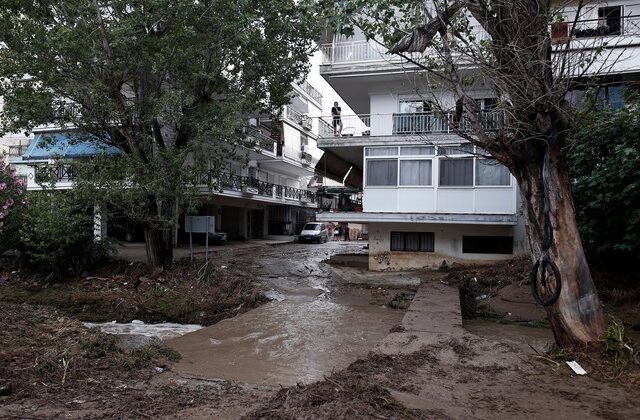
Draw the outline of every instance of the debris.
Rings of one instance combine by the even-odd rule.
[[[572,369],[575,374],[580,375],[585,375],[588,373],[575,361],[566,361],[567,365]]]
[[[475,299],[478,300],[484,300],[488,298],[488,295],[487,294],[483,294],[481,295],[476,297]]]
[[[159,373],[157,374],[164,372],[164,369],[161,367],[155,366],[157,367],[154,367],[154,368],[155,373]]]

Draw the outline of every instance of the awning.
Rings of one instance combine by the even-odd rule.
[[[330,151],[325,151],[315,167],[315,171],[317,174],[331,178],[339,182],[342,182],[349,171],[353,166],[336,154]],[[345,184],[355,187],[359,187],[363,184],[355,184],[345,181]]]
[[[48,132],[48,133],[37,133],[26,151],[22,156],[22,160],[36,160],[58,158],[79,158],[100,155],[118,155],[122,152],[114,146],[105,144],[101,139],[89,134],[82,134],[70,132]]]

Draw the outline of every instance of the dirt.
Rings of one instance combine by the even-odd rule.
[[[154,344],[126,353],[117,345],[116,337],[85,328],[82,324],[52,309],[5,303],[0,308],[0,320],[3,326],[0,332],[0,389],[4,390],[0,400],[0,418],[106,417],[113,418],[137,418],[169,415],[189,407],[223,399],[232,400],[241,394],[244,399],[252,396],[229,383],[222,389],[187,386],[165,378],[172,362],[180,356],[162,344]]]
[[[255,282],[255,277],[237,264],[230,262],[225,264],[181,261],[168,271],[149,274],[143,264],[114,261],[81,277],[58,283],[49,283],[34,277],[22,277],[19,272],[11,270],[11,261],[4,260],[4,283],[0,289],[0,301],[52,306],[82,321],[96,322],[140,320],[149,323],[170,322],[209,325],[260,305],[268,300],[264,297],[262,288]]]

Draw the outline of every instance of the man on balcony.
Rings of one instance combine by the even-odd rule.
[[[341,134],[343,126],[341,119],[341,108],[338,103],[337,101],[336,101],[331,109],[331,114],[333,118],[332,125],[333,125],[334,133],[335,136],[341,136]]]

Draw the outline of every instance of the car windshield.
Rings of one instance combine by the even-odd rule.
[[[305,225],[303,230],[312,231],[319,231],[321,225],[316,223],[309,223]]]

